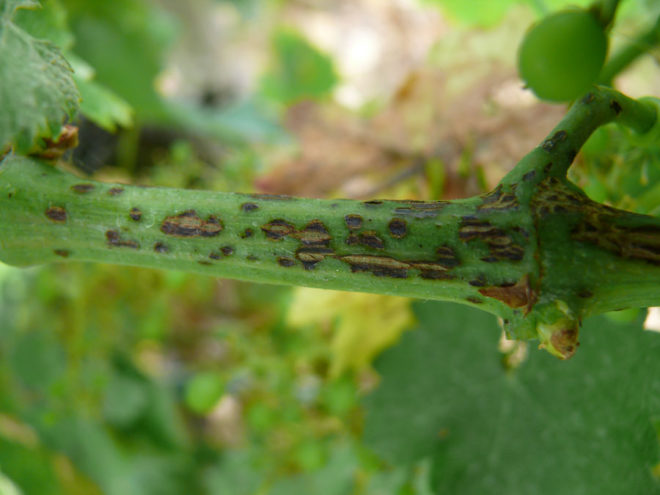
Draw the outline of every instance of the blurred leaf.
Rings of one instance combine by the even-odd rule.
[[[331,58],[320,51],[300,34],[292,30],[280,30],[273,39],[274,49],[272,67],[262,80],[262,91],[265,96],[285,104],[291,104],[304,99],[317,99],[329,95],[338,80]]]
[[[339,444],[333,448],[330,458],[322,468],[312,473],[307,473],[280,480],[275,483],[267,495],[290,495],[294,494],[317,495],[351,495],[353,491],[355,470],[357,464],[354,452],[348,445]]]
[[[80,91],[81,98],[80,111],[90,120],[107,131],[112,132],[116,131],[117,127],[130,127],[132,123],[132,119],[133,109],[127,102],[108,89],[92,80],[83,79],[74,75],[74,79]]]
[[[57,48],[50,42],[36,39],[14,23],[11,19],[14,9],[23,7],[37,5],[32,2],[25,2],[14,0],[4,0],[1,4],[2,16],[0,20],[0,106],[0,150],[13,144],[17,152],[27,152],[38,137],[51,137],[58,134],[65,118],[73,115],[77,108],[79,96],[73,80],[70,67]]]
[[[24,332],[18,336],[17,341],[10,352],[9,360],[14,373],[27,388],[45,393],[63,375],[66,368],[66,355],[61,345],[51,332],[44,330]]]
[[[144,385],[143,381],[123,373],[119,372],[114,372],[111,377],[105,392],[103,407],[103,413],[108,422],[118,427],[127,427],[136,421],[144,413],[148,400],[148,391]]]
[[[26,10],[22,9],[17,11],[13,22],[37,39],[50,41],[54,44],[61,50],[67,50],[73,45],[74,39],[72,34],[68,28],[66,18],[67,16],[66,11],[58,0],[41,0],[36,4],[42,7],[34,10]]]
[[[439,5],[450,17],[465,23],[487,27],[491,27],[497,24],[506,14],[511,7],[520,1],[518,0],[498,0],[496,1],[488,0],[424,0],[425,2]]]
[[[171,44],[176,30],[174,22],[162,10],[148,2],[136,0],[116,0],[112,2],[90,2],[86,0],[62,0],[69,12],[70,24],[76,38],[74,51],[94,68],[97,82],[113,91],[134,108],[137,120],[159,122],[168,121],[161,97],[156,93],[155,80],[162,68],[167,47]]]
[[[336,377],[348,370],[360,370],[369,364],[375,355],[397,340],[402,331],[409,327],[414,321],[409,305],[409,300],[404,298],[371,294],[353,293],[304,288],[299,288],[294,291],[294,297],[287,316],[288,323],[295,326],[317,323],[328,325],[336,319],[337,322],[331,345],[333,353],[330,375]]]
[[[21,491],[16,493],[22,495],[64,495],[64,491],[60,488],[53,465],[52,458],[41,449],[31,448],[0,438],[0,483],[0,495],[12,495],[11,489],[7,487],[7,478]]]
[[[381,456],[393,462],[409,462],[431,455],[434,463],[434,488],[439,493],[489,493],[530,494],[583,493],[616,494],[624,493],[645,494],[660,493],[660,484],[651,475],[650,467],[658,462],[658,437],[651,425],[651,417],[660,413],[660,335],[642,331],[640,323],[618,325],[602,317],[587,320],[581,333],[582,347],[572,360],[563,363],[544,353],[532,350],[528,361],[513,371],[504,368],[497,344],[500,331],[492,316],[462,306],[439,303],[416,303],[415,308],[421,327],[404,335],[400,345],[386,352],[376,365],[383,378],[382,385],[367,399],[366,440]]]
[[[253,455],[250,451],[244,450],[237,451],[227,451],[222,457],[220,462],[206,470],[203,477],[203,484],[208,494],[217,495],[254,495],[262,482],[263,475],[258,469],[254,461]]]
[[[200,414],[208,413],[216,404],[224,392],[224,383],[221,377],[217,373],[209,372],[202,372],[195,375],[190,379],[186,385],[185,398],[186,405],[192,410]]]

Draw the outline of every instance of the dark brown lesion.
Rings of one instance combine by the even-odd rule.
[[[219,260],[223,257],[217,252],[213,251],[209,253],[208,257],[211,259],[215,260]]]
[[[504,303],[511,308],[525,308],[524,313],[527,315],[537,300],[537,295],[531,284],[529,275],[526,275],[518,281],[514,283],[506,283],[495,286],[483,287],[478,290],[483,296],[494,298]]]
[[[327,247],[332,237],[327,228],[320,220],[314,219],[307,224],[302,230],[290,233],[290,235],[300,241],[307,246],[323,246]]]
[[[372,249],[381,250],[385,248],[385,244],[382,238],[380,238],[377,232],[373,231],[365,231],[355,234],[350,234],[346,239],[346,244],[350,246],[358,245],[370,248]]]
[[[394,215],[407,216],[420,219],[427,218],[435,218],[447,205],[452,204],[448,201],[419,202],[413,201],[407,201],[405,202],[398,202],[407,205],[405,206],[399,206],[394,209]]]
[[[496,211],[517,210],[520,206],[515,193],[515,184],[509,191],[505,191],[502,185],[500,184],[492,191],[482,197],[482,203],[476,208],[481,212]]]
[[[61,207],[57,206],[51,206],[45,210],[45,214],[48,219],[54,222],[59,223],[65,223],[67,219],[67,213],[65,209]]]
[[[240,235],[240,236],[242,239],[246,239],[251,237],[255,234],[254,233],[253,229],[249,228],[246,228]]]
[[[63,249],[56,249],[52,252],[56,255],[60,257],[67,258],[70,256],[70,251]]]
[[[139,249],[140,246],[138,242],[134,240],[130,240],[122,239],[119,231],[115,230],[108,230],[105,234],[108,246],[113,247],[125,247],[135,249]]]
[[[443,245],[436,249],[436,256],[438,263],[447,268],[453,268],[459,265],[460,263],[456,253],[453,248],[447,245]]]
[[[140,221],[142,217],[142,213],[140,209],[136,207],[132,207],[129,213],[130,218],[135,221]]]
[[[326,247],[301,247],[296,252],[295,256],[302,264],[306,270],[311,270],[315,268],[318,263],[329,257],[333,257],[335,254],[334,250]]]
[[[212,215],[205,220],[200,217],[195,210],[189,210],[180,214],[171,216],[165,218],[161,225],[161,232],[176,237],[212,237],[216,236],[224,229],[221,220]]]
[[[124,188],[120,187],[111,187],[107,192],[108,195],[112,196],[116,196],[121,194],[124,192]]]
[[[280,266],[287,267],[291,267],[295,265],[296,263],[294,259],[287,257],[279,257],[278,256],[277,261]]]
[[[261,227],[261,229],[265,234],[268,239],[276,241],[282,240],[283,238],[292,233],[296,230],[294,225],[282,219],[274,219]]]
[[[409,263],[402,262],[390,257],[383,256],[363,255],[349,255],[338,257],[341,261],[347,263],[353,273],[364,272],[368,272],[379,277],[387,277],[399,279],[404,279],[408,278],[408,271],[410,267]]]
[[[154,251],[161,254],[170,252],[169,251],[169,247],[163,243],[161,242],[156,242],[153,247]]]
[[[568,136],[567,132],[563,130],[559,130],[561,131],[556,132],[553,136],[544,141],[542,145],[542,149],[548,152],[552,152],[556,147],[560,143],[566,140]]]
[[[219,250],[221,251],[223,255],[227,257],[232,255],[234,252],[234,248],[231,246],[224,246]]]
[[[404,238],[408,232],[407,227],[407,223],[404,219],[398,218],[393,218],[388,224],[388,229],[390,234],[393,238],[400,239]]]
[[[260,207],[256,204],[251,202],[248,202],[241,204],[240,208],[243,212],[247,213],[258,210],[259,208]]]
[[[79,194],[85,194],[90,192],[94,190],[95,188],[94,184],[88,183],[82,183],[80,184],[76,184],[70,187],[75,192]]]
[[[424,261],[420,261],[416,262],[410,262],[410,267],[418,269],[420,278],[428,280],[452,280],[456,278],[456,276],[452,274],[446,266],[440,262]]]
[[[344,217],[347,226],[349,230],[359,230],[363,224],[363,220],[362,216],[355,214],[349,214]]]

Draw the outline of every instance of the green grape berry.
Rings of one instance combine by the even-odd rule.
[[[520,75],[530,89],[541,99],[552,101],[569,101],[575,99],[588,90],[589,86],[596,81],[605,60],[607,49],[607,38],[602,27],[593,15],[584,10],[575,9],[558,12],[545,18],[528,31],[520,47],[518,62]]]

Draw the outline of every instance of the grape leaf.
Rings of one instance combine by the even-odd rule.
[[[414,306],[421,325],[417,330],[404,334],[400,345],[387,351],[377,362],[377,369],[383,376],[382,384],[366,401],[365,441],[382,456],[392,462],[410,462],[429,455],[433,461],[434,493],[583,494],[660,494],[660,485],[650,472],[658,460],[658,438],[651,421],[660,413],[660,334],[641,331],[640,321],[621,325],[602,317],[587,320],[581,333],[582,346],[572,360],[564,363],[532,348],[528,360],[515,370],[505,370],[497,344],[499,328],[491,316],[467,308],[441,303],[419,303]]]
[[[267,97],[286,104],[291,104],[303,99],[314,98],[321,98],[328,95],[334,87],[338,80],[331,58],[322,52],[308,41],[301,35],[291,30],[281,30],[274,37],[274,63],[262,81],[262,92]]]
[[[70,67],[56,46],[47,41],[36,39],[11,21],[16,8],[35,7],[35,2],[16,0],[6,0],[0,3],[2,15],[0,20],[0,87],[0,150],[12,144],[17,152],[27,152],[38,137],[50,137],[58,133],[65,118],[74,114],[77,108],[79,98],[78,91],[73,81]]]

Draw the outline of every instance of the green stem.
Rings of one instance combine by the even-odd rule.
[[[610,58],[603,68],[599,77],[599,81],[601,85],[611,86],[615,77],[626,69],[641,56],[660,43],[660,16],[655,24],[645,32],[641,33],[638,37],[624,46]]]
[[[613,209],[591,201],[564,176],[578,149],[598,125],[615,120],[644,132],[655,123],[655,108],[646,102],[636,102],[608,88],[594,88],[593,92],[575,104],[546,141],[528,154],[492,193],[463,200],[434,202],[323,200],[128,186],[87,181],[30,158],[9,156],[0,164],[0,260],[20,266],[57,261],[92,261],[188,271],[244,280],[448,300],[476,306],[500,316],[510,337],[523,338],[539,337],[551,352],[565,359],[575,351],[579,322],[583,316],[622,307],[643,306],[660,302],[660,220]]]

